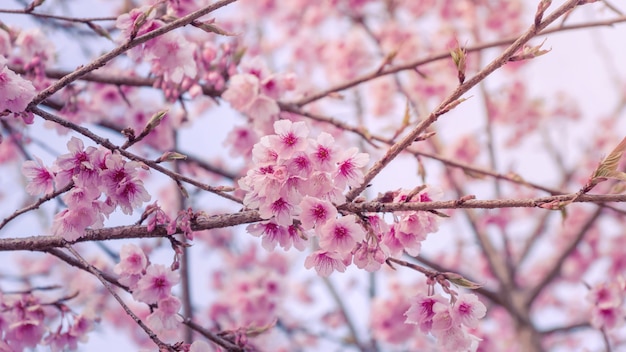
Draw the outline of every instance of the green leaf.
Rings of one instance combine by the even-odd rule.
[[[89,27],[90,28],[99,35],[113,41],[107,30],[102,27],[101,26],[91,22],[87,22],[87,24]]]
[[[150,119],[147,124],[145,128],[146,131],[151,131],[159,125],[161,121],[169,111],[168,109],[164,109],[155,113]]]
[[[626,150],[626,136],[613,150],[599,165],[592,175],[592,179],[611,178],[623,180],[623,173],[617,172],[617,168],[621,158]]]
[[[465,278],[458,274],[450,272],[447,272],[443,273],[446,279],[457,286],[466,288],[471,289],[477,289],[481,287],[482,287],[482,285],[471,281]]]
[[[218,26],[211,20],[206,22],[194,21],[193,20],[192,25],[206,32],[210,33],[214,33],[219,35],[228,36],[237,36],[237,34],[235,33],[230,32],[223,29]]]

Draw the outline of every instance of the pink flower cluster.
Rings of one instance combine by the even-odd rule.
[[[388,249],[390,256],[400,256],[404,250],[411,256],[417,256],[421,249],[421,244],[426,238],[429,233],[433,233],[438,231],[438,216],[432,213],[421,211],[396,212],[398,218],[387,235],[382,238],[382,244]],[[404,190],[393,192],[394,196],[393,203],[419,202],[429,202],[439,198],[441,192],[428,187],[411,197],[409,192]]]
[[[259,209],[261,217],[270,221],[249,226],[248,231],[257,236],[262,236],[264,247],[271,250],[278,244],[285,249],[289,249],[292,245],[300,250],[304,249],[306,233],[313,229],[319,240],[320,250],[306,260],[306,267],[315,267],[321,275],[329,275],[333,269],[344,271],[352,256],[351,252],[365,237],[365,231],[353,215],[337,218],[337,210],[332,202],[340,204],[346,200],[342,193],[346,187],[359,185],[363,179],[361,168],[366,165],[369,157],[355,148],[339,151],[332,136],[323,132],[315,139],[308,139],[309,131],[304,122],[292,122],[288,120],[281,120],[274,123],[275,134],[263,137],[253,148],[252,154],[255,166],[239,182],[240,187],[246,192],[244,203],[247,207]],[[297,219],[299,223],[293,223]]]
[[[587,300],[591,302],[593,306],[591,312],[591,325],[597,329],[605,329],[609,330],[623,326],[626,318],[626,311],[623,306],[624,300],[624,292],[626,292],[626,282],[621,276],[616,281],[597,285],[591,289],[587,296]]]
[[[157,304],[158,308],[154,309],[146,319],[146,324],[158,334],[167,336],[179,330],[182,318],[178,313],[182,305],[179,299],[172,295],[171,290],[180,280],[178,273],[163,265],[151,264],[143,251],[138,247],[132,244],[125,244],[120,251],[120,261],[114,268],[114,272],[120,276],[119,282],[125,285],[131,290],[134,299],[149,304]]]
[[[29,180],[27,189],[32,195],[43,192],[47,194],[53,189],[53,182],[59,190],[73,181],[74,187],[67,193],[62,198],[68,208],[62,211],[55,216],[51,232],[69,241],[75,240],[83,235],[86,228],[92,226],[97,228],[103,225],[104,217],[109,215],[118,207],[126,214],[132,214],[133,209],[150,200],[150,196],[147,192],[138,176],[138,169],[142,167],[140,163],[125,160],[122,156],[102,148],[89,147],[85,148],[83,142],[73,136],[67,145],[70,153],[59,156],[51,169],[42,165],[41,160],[25,162],[22,169],[24,174]],[[102,193],[107,198],[101,199]]]
[[[52,309],[52,305],[43,304],[33,293],[15,295],[4,295],[0,297],[1,312],[0,317],[0,336],[0,351],[20,351],[34,348],[38,345],[48,345],[53,352],[77,349],[77,343],[86,339],[86,334],[93,329],[94,321],[83,315],[74,314],[61,303],[53,303],[60,310]],[[63,321],[56,330],[50,328],[52,322],[59,319],[59,310]]]
[[[292,74],[278,75],[271,74],[269,70],[261,60],[255,59],[248,63],[240,65],[241,73],[232,76],[229,81],[227,90],[222,94],[222,98],[231,104],[233,108],[249,117],[253,124],[254,130],[260,135],[270,134],[273,132],[271,128],[272,124],[276,119],[280,111],[276,100],[282,96],[286,92],[295,89],[295,78]]]
[[[399,256],[404,251],[412,255],[417,255],[427,234],[438,230],[437,215],[426,212],[401,212],[396,215],[396,222],[391,226],[375,215],[362,219],[350,214],[339,217],[335,204],[346,202],[343,193],[346,188],[359,185],[363,180],[362,168],[368,163],[369,155],[359,152],[356,148],[340,151],[329,134],[323,132],[315,139],[308,138],[309,131],[305,123],[281,120],[274,123],[275,134],[265,136],[251,149],[254,166],[238,183],[245,192],[244,203],[248,208],[258,209],[261,217],[269,221],[248,226],[249,233],[262,238],[263,247],[271,251],[278,245],[287,251],[293,246],[299,250],[303,250],[310,235],[316,236],[319,249],[306,258],[305,267],[314,268],[321,275],[326,276],[335,271],[343,272],[353,261],[357,267],[372,271],[378,270],[388,256]],[[435,196],[433,190],[425,189],[411,197],[409,192],[401,191],[392,192],[389,201],[400,202],[428,202]]]
[[[378,270],[388,257],[399,257],[404,252],[416,257],[421,249],[421,242],[426,239],[428,234],[438,231],[438,216],[432,213],[420,211],[404,211],[394,213],[394,221],[390,226],[378,215],[368,215],[366,224],[369,231],[368,241],[361,242],[355,249],[353,261],[357,267],[372,272]],[[428,202],[439,198],[441,192],[430,187],[426,187],[418,193],[411,196],[412,192],[405,190],[399,190],[387,193],[381,201],[402,203],[411,202]]]
[[[194,54],[196,50],[196,45],[186,39],[183,35],[176,32],[168,32],[149,41],[129,52],[133,58],[137,60],[150,62],[152,72],[163,79],[166,82],[170,82],[176,84],[181,84],[184,78],[194,79],[197,73],[197,66],[194,58]],[[163,22],[155,19],[155,14],[156,10],[152,7],[144,6],[141,8],[134,9],[129,13],[122,14],[118,17],[116,25],[122,32],[122,37],[125,41],[133,36],[139,36],[157,29],[163,26]]]
[[[418,294],[413,300],[409,309],[405,313],[406,323],[418,325],[422,332],[432,334],[437,340],[437,344],[440,351],[466,351],[475,348],[480,339],[468,332],[467,328],[477,328],[478,320],[484,317],[486,313],[486,308],[474,294],[460,294],[452,303],[439,294],[432,295]]]

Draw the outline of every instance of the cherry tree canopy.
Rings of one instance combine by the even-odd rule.
[[[0,351],[45,350],[59,351],[110,348],[170,351],[567,351],[577,348],[616,350],[626,347],[626,284],[625,185],[626,117],[626,54],[623,45],[626,6],[607,0],[420,0],[119,0],[115,1],[9,0],[0,5],[0,193],[0,247],[3,263],[0,279]]]

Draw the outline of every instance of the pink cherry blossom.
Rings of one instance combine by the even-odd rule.
[[[369,160],[369,155],[364,153],[359,153],[357,148],[350,148],[339,155],[337,169],[333,174],[335,184],[341,188],[348,186],[359,186],[363,181],[363,175],[361,168],[365,166]]]
[[[353,262],[358,268],[363,269],[369,272],[374,272],[380,269],[383,263],[385,262],[386,256],[380,246],[376,244],[370,243],[362,242],[358,244],[354,252]]]
[[[355,248],[356,244],[364,240],[365,236],[365,232],[353,214],[336,219],[332,218],[317,230],[316,233],[318,233],[320,238],[319,243],[320,247],[327,250],[334,250],[343,253],[349,253]]]
[[[262,218],[267,219],[274,218],[277,224],[284,226],[290,226],[293,222],[293,217],[299,214],[300,210],[299,206],[289,199],[284,197],[281,197],[271,202],[263,202],[259,208],[259,214]]]
[[[146,319],[146,324],[151,328],[158,332],[177,329],[184,319],[181,316],[177,314],[182,306],[182,304],[179,299],[173,296],[168,296],[158,301],[158,308],[153,311]]]
[[[262,246],[269,251],[273,251],[278,243],[283,249],[288,250],[293,246],[299,250],[304,250],[307,242],[300,235],[298,228],[292,225],[288,227],[281,226],[272,221],[267,222],[252,224],[247,227],[247,231],[254,236],[262,236]]]
[[[226,91],[222,94],[222,98],[230,103],[233,108],[251,117],[257,130],[269,132],[267,124],[271,122],[271,118],[277,115],[280,111],[276,102],[267,96],[259,92],[260,88],[259,78],[251,74],[238,74],[231,77],[229,81],[229,85]]]
[[[624,321],[626,318],[626,313],[622,307],[612,306],[607,306],[605,307],[594,307],[591,312],[591,317],[590,321],[592,326],[597,329],[612,329],[620,327],[624,325]]]
[[[426,333],[430,332],[433,326],[433,318],[436,313],[434,309],[435,304],[441,304],[447,307],[447,302],[445,298],[439,294],[437,294],[430,296],[421,293],[411,299],[411,305],[405,314],[407,323],[413,324],[417,324],[422,332]]]
[[[305,268],[309,269],[315,267],[316,272],[321,276],[327,277],[335,270],[339,272],[344,272],[346,268],[344,261],[340,254],[336,252],[331,252],[323,250],[319,250],[312,253],[305,259]]]
[[[449,302],[435,302],[432,307],[433,312],[431,330],[434,334],[434,332],[447,330],[455,326],[460,325],[455,322],[452,317],[450,311],[450,306]]]
[[[139,301],[150,304],[155,303],[159,300],[168,297],[170,294],[171,288],[179,282],[179,274],[176,272],[171,270],[160,264],[147,266],[145,275],[137,282],[137,286],[135,291],[133,291],[133,297]]]
[[[296,122],[294,123],[288,120],[279,120],[274,123],[274,129],[276,134],[270,137],[270,144],[282,159],[289,159],[296,152],[305,150],[308,144],[307,139],[309,132],[305,122]]]
[[[4,56],[0,56],[0,112],[8,110],[15,113],[23,112],[34,97],[36,93],[35,88],[31,82],[22,78],[12,71],[6,66],[6,60]]]
[[[224,146],[231,148],[230,155],[235,156],[242,156],[247,158],[251,155],[253,146],[259,139],[255,131],[248,126],[236,126],[229,132],[224,142]]]
[[[133,30],[137,30],[137,35],[141,35],[146,33],[146,31],[156,14],[155,10],[149,6],[146,5],[139,8],[132,9],[130,12],[121,14],[116,21],[116,27],[121,29],[121,34],[124,39],[128,39]],[[140,21],[144,21],[138,28],[133,28],[138,25]]]
[[[476,328],[478,325],[478,320],[483,318],[486,313],[486,307],[479,301],[477,296],[473,294],[462,294],[458,296],[456,301],[450,311],[450,315],[455,323],[464,325],[470,328]]]
[[[325,200],[309,196],[305,196],[300,204],[300,208],[302,209],[301,214],[299,218],[302,224],[302,228],[306,230],[312,229],[315,226],[321,226],[330,220],[337,218],[337,210],[333,204]]]
[[[417,330],[414,325],[405,323],[403,317],[409,306],[407,299],[395,293],[393,296],[387,299],[377,298],[375,299],[371,309],[371,315],[376,318],[371,320],[371,328],[375,337],[383,341],[394,344],[401,344],[416,336]]]
[[[191,79],[195,78],[197,74],[197,67],[194,58],[194,53],[196,49],[196,45],[190,42],[182,35],[176,32],[170,32],[147,43],[142,59],[151,61],[152,66],[152,71],[158,74],[162,74],[164,81],[179,84],[183,81],[183,78],[187,77]]]
[[[301,179],[305,179],[311,174],[313,169],[313,165],[309,157],[305,152],[299,152],[295,154],[294,153],[293,157],[285,161],[285,165],[289,174]]]
[[[148,261],[146,256],[142,249],[135,245],[131,244],[126,244],[121,247],[120,253],[120,261],[114,268],[114,272],[119,275],[141,274],[146,268]]]
[[[316,140],[310,142],[311,148],[311,158],[316,170],[329,172],[334,170],[339,156],[339,152],[334,139],[331,135],[325,132],[321,132],[318,136]]]
[[[25,161],[22,167],[22,173],[29,179],[29,183],[26,188],[27,192],[32,195],[43,194],[48,194],[52,192],[54,188],[53,182],[54,178],[53,174],[48,168],[44,166],[42,160],[35,156],[35,160],[31,160]]]
[[[13,351],[21,351],[27,348],[34,348],[42,338],[46,330],[46,326],[41,321],[33,319],[23,319],[9,325],[5,333],[6,334],[5,339],[12,348]]]
[[[473,342],[477,340],[473,336],[469,334],[460,326],[453,326],[447,329],[435,330],[433,327],[433,334],[437,339],[437,346],[443,351],[468,351],[471,347]]]
[[[73,176],[81,173],[85,173],[85,184],[92,184],[86,180],[91,180],[95,170],[94,166],[91,162],[91,156],[97,150],[92,147],[85,148],[82,140],[73,136],[67,144],[67,146],[69,153],[60,156],[56,159],[55,164],[57,171],[55,180],[57,187],[61,188],[68,184],[72,179]]]
[[[99,217],[98,210],[90,207],[78,207],[71,209],[65,209],[56,215],[52,224],[51,231],[54,235],[63,237],[66,241],[74,241],[84,235],[85,229],[95,223]]]

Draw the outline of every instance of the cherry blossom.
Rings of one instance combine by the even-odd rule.
[[[478,320],[483,318],[486,313],[486,307],[479,301],[477,296],[472,294],[463,294],[458,297],[450,313],[454,322],[464,325],[470,328],[475,328],[478,324]]]
[[[54,175],[48,168],[44,166],[42,160],[35,156],[35,160],[29,160],[24,163],[22,167],[22,172],[30,181],[26,189],[27,192],[32,195],[42,194],[47,194],[52,192],[54,188],[53,182],[54,180]]]
[[[417,324],[422,332],[428,332],[432,329],[433,323],[433,319],[436,313],[434,310],[434,305],[438,303],[441,304],[447,304],[444,297],[438,294],[437,295],[429,296],[420,293],[412,299],[411,307],[406,312],[406,323]]]
[[[158,264],[147,266],[146,272],[137,283],[136,288],[133,292],[133,296],[136,300],[148,303],[155,303],[159,300],[166,298],[171,294],[171,288],[179,282],[179,274],[176,272],[166,268],[165,266]]]
[[[357,222],[355,215],[350,215],[335,219],[331,219],[322,226],[317,228],[320,239],[319,243],[321,248],[329,250],[333,249],[334,250],[341,253],[349,253],[355,248],[356,244],[363,240],[365,237],[365,233],[361,226]]]
[[[142,274],[147,267],[148,261],[144,253],[140,248],[135,245],[131,244],[125,244],[120,251],[120,261],[114,268],[114,272],[119,275],[123,275]]]
[[[12,71],[6,66],[7,61],[4,56],[0,56],[0,98],[0,111],[8,110],[14,113],[19,113],[25,110],[29,102],[34,98],[36,91],[32,83],[22,78]]]
[[[344,272],[346,268],[346,263],[345,265],[344,260],[340,254],[336,252],[331,252],[320,250],[310,254],[306,259],[304,264],[307,269],[315,267],[317,273],[322,276],[329,276],[333,271]]]
[[[306,195],[300,204],[302,211],[299,218],[302,224],[302,228],[306,230],[311,229],[315,226],[321,226],[330,220],[337,218],[337,209],[328,201]]]

